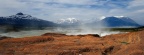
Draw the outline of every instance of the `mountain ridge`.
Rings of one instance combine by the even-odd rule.
[[[102,16],[99,21],[94,19],[95,20],[89,21],[91,20],[87,21],[89,20],[85,21],[82,20],[84,19],[71,18],[61,19],[56,22],[49,21],[47,20],[39,19],[35,17],[31,17],[33,16],[26,14],[22,14],[24,13],[20,12],[15,15],[13,15],[5,17],[0,17],[0,25],[8,25],[16,27],[41,27],[39,28],[46,27],[56,27],[54,26],[59,27],[76,27],[80,26],[84,25],[82,26],[95,27],[99,27],[97,26],[106,27],[138,27],[142,26],[140,25],[130,18],[129,17],[121,16],[112,16],[108,17]]]
[[[117,17],[111,16],[113,17],[107,17],[101,20],[101,22],[105,24],[109,27],[117,27],[126,26],[139,27],[140,25],[133,20],[127,17]]]
[[[35,17],[33,17],[30,15],[24,14],[20,12],[20,13],[15,14],[17,15],[13,15],[5,17],[0,17],[0,25],[3,26],[9,26],[7,27],[11,26],[13,28],[39,28],[48,27],[52,27],[56,26],[56,24],[50,21],[39,19]]]

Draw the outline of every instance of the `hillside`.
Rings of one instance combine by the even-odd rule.
[[[100,36],[96,34],[78,35],[69,35],[54,33],[46,33],[40,36],[36,36],[21,38],[1,38],[0,43],[0,55],[144,55],[144,40],[143,42],[144,36],[144,31],[138,31],[136,32],[124,33],[118,34],[114,34],[101,37],[98,37]]]

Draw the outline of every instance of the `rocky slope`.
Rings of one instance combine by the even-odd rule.
[[[100,36],[96,34],[78,35],[69,35],[53,33],[46,33],[40,36],[27,37],[23,38],[5,38],[0,40],[0,55],[144,55],[144,35],[144,31],[137,31],[139,32],[134,32],[119,34],[108,35],[103,37],[100,37]]]

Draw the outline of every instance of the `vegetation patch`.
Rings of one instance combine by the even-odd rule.
[[[122,44],[126,44],[126,45],[130,43],[126,42],[121,42]]]

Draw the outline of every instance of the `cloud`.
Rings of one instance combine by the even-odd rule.
[[[143,1],[144,3],[144,0],[135,0],[129,3],[129,8],[139,7],[140,6],[144,6]]]
[[[143,8],[144,4],[143,5],[144,1],[144,0],[0,0],[0,16],[7,16],[12,15],[18,12],[21,12],[32,15],[33,16],[43,19],[53,21],[63,18],[76,18],[84,20],[93,19],[93,18],[97,19],[102,16],[120,16],[122,15],[131,17],[134,21],[135,20],[140,23],[143,24],[143,22],[142,20],[144,16],[142,15],[144,12],[144,6]]]

